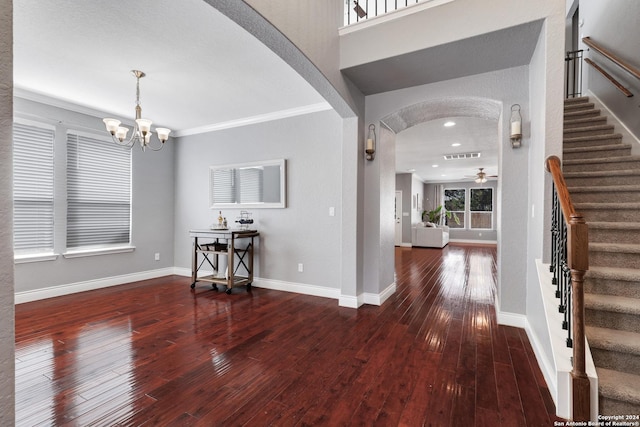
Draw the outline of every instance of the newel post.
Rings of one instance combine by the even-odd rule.
[[[590,421],[590,385],[586,370],[585,346],[584,293],[584,277],[588,269],[588,227],[583,217],[579,214],[572,214],[569,223],[567,247],[567,257],[571,275],[573,314],[573,331],[574,335],[573,346],[573,368],[571,373],[573,394],[573,420],[580,421]]]

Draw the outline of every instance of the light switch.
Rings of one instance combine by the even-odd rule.
[[[329,207],[329,216],[333,217],[334,215],[335,217],[335,207]]]

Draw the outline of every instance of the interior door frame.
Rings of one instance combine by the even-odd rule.
[[[395,241],[395,246],[401,246],[403,241],[402,237],[403,231],[402,202],[403,204],[403,194],[402,190],[396,190],[395,193]]]

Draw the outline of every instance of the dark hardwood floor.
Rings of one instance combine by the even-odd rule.
[[[201,426],[423,426],[553,426],[555,408],[524,331],[497,325],[494,307],[495,277],[495,247],[450,245],[444,249],[396,248],[397,291],[382,307],[364,306],[358,310],[339,307],[335,300],[255,288],[249,293],[238,287],[230,296],[201,282],[192,292],[189,278],[174,276],[18,305],[16,311],[16,417],[18,426],[88,425]]]

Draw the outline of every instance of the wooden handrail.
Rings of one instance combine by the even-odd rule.
[[[584,61],[593,67],[598,71],[608,80],[619,90],[627,97],[634,97],[633,93],[631,92],[606,71],[602,68],[596,63],[589,58],[585,58]]]
[[[588,46],[604,56],[629,73],[638,79],[640,79],[640,70],[606,49],[595,42],[588,37],[585,37],[581,40]]]
[[[588,376],[586,372],[586,358],[584,310],[584,277],[588,269],[588,226],[582,215],[576,212],[569,193],[561,168],[561,160],[555,156],[549,156],[545,162],[546,170],[551,173],[560,205],[567,225],[567,265],[570,269],[571,279],[571,292],[573,309],[572,313],[573,335],[573,367],[571,372],[573,397],[573,419],[579,421],[590,421],[590,385]]]

